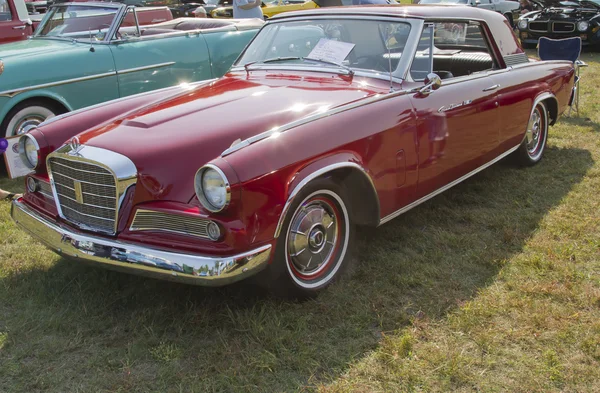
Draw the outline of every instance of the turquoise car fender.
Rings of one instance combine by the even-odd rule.
[[[4,119],[11,110],[20,103],[28,100],[41,98],[45,100],[50,100],[64,107],[65,111],[71,111],[75,109],[69,103],[65,97],[50,90],[43,89],[39,90],[34,90],[25,92],[17,95],[11,98],[4,97],[0,98],[0,119]]]

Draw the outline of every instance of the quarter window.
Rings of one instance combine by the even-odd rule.
[[[450,21],[448,22],[437,22],[433,24],[434,35],[433,40],[433,56],[430,57],[429,49],[431,42],[431,36],[430,29],[424,28],[417,51],[411,67],[411,76],[414,81],[422,81],[429,72],[434,72],[444,79],[466,76],[476,73],[483,72],[497,68],[497,63],[491,50],[481,25],[477,22],[464,22]]]

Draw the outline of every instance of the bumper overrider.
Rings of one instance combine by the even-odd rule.
[[[269,261],[272,248],[269,244],[244,253],[228,257],[208,256],[164,251],[142,246],[130,244],[73,231],[50,221],[27,206],[20,199],[12,202],[11,216],[18,225],[60,255],[78,261],[91,263],[115,270],[167,280],[205,286],[222,286],[253,275],[265,268]]]

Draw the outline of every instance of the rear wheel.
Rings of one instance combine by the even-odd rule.
[[[261,273],[260,282],[279,296],[302,298],[314,296],[321,290],[337,280],[348,267],[350,239],[353,234],[353,227],[350,221],[343,189],[329,180],[317,180],[308,186],[299,194],[289,210],[276,246],[275,259],[269,267]]]
[[[540,101],[535,107],[530,116],[524,140],[519,148],[515,153],[517,160],[521,165],[528,166],[534,165],[541,160],[542,157],[545,150],[548,133],[548,113],[544,103]]]

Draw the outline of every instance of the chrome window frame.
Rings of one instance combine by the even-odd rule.
[[[420,34],[424,20],[420,18],[377,15],[371,15],[341,14],[339,15],[318,15],[287,17],[279,19],[270,20],[264,25],[241,53],[231,67],[229,71],[245,71],[244,65],[237,65],[240,60],[245,54],[250,45],[254,42],[264,28],[272,24],[300,21],[317,20],[347,19],[380,21],[384,22],[405,23],[410,25],[411,29],[402,55],[396,67],[392,72],[392,80],[396,83],[400,83],[406,79],[407,67],[408,63],[411,62],[417,47],[417,37],[415,37],[417,30]],[[273,64],[254,64],[252,69],[259,70],[280,70],[321,72],[332,73],[336,66],[312,66]],[[389,81],[391,75],[387,72],[383,72],[349,67],[354,71],[354,75],[367,77]]]
[[[129,8],[135,8],[132,6],[128,6],[123,4],[107,3],[106,4],[92,3],[65,3],[55,4],[51,6],[45,16],[40,23],[31,39],[50,39],[66,41],[71,41],[86,45],[105,45],[110,43],[109,37],[111,37],[110,33],[114,34],[116,21],[119,21],[120,26],[121,21]],[[117,11],[111,25],[108,30],[106,35],[102,41],[95,41],[90,42],[82,41],[73,38],[56,36],[40,36],[38,35],[43,29],[50,19],[48,15],[50,14],[50,10],[55,7],[65,6],[66,4],[84,7],[97,8],[115,8]]]

